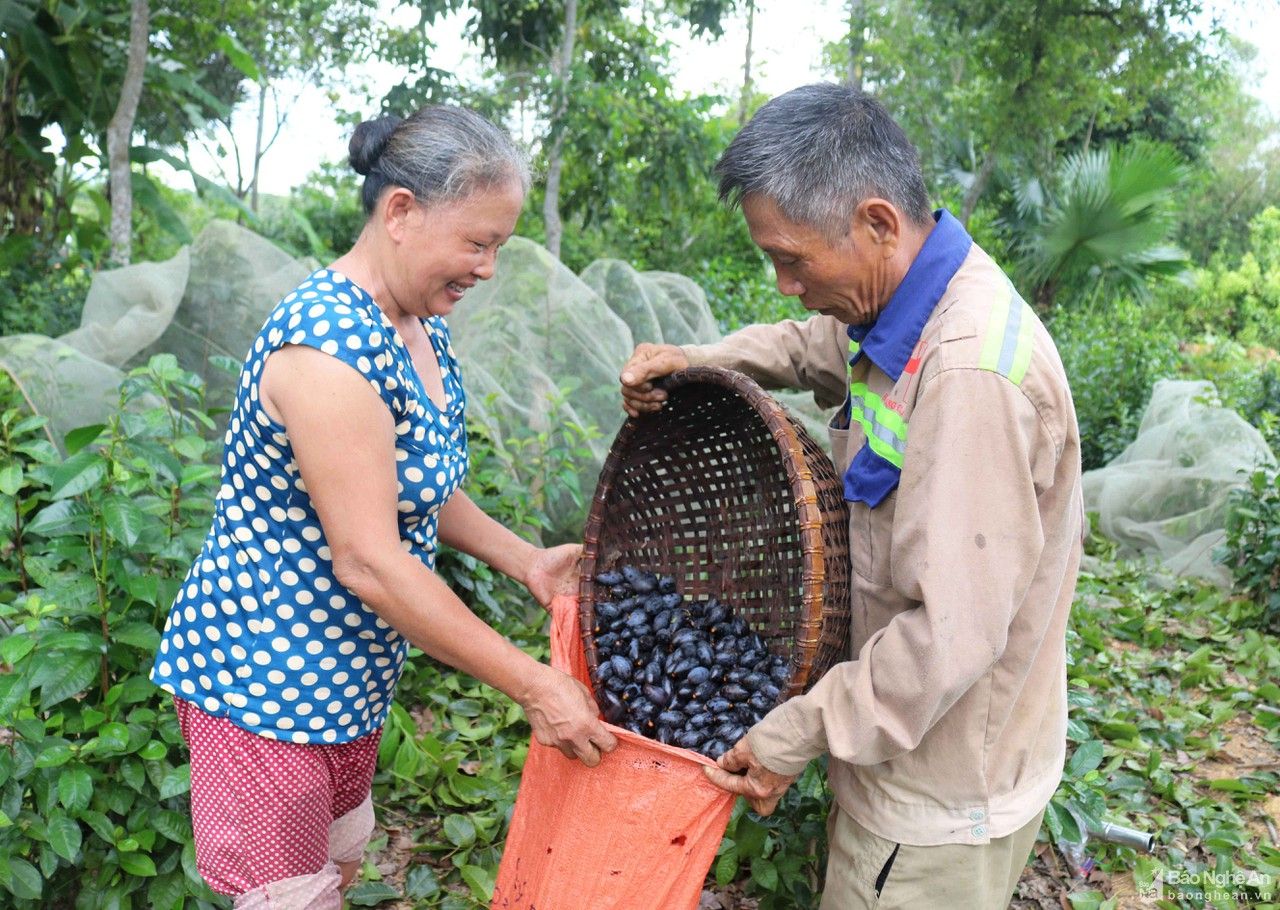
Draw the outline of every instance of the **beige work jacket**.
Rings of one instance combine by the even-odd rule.
[[[775,772],[797,775],[812,758],[828,752],[830,783],[838,803],[865,827],[890,840],[912,845],[979,844],[1014,833],[1042,810],[1059,784],[1064,761],[1066,718],[1065,632],[1082,549],[1083,528],[1079,434],[1069,387],[1056,348],[1047,332],[992,260],[974,244],[924,325],[910,368],[895,382],[864,356],[849,374],[846,326],[828,315],[743,329],[712,345],[684,347],[691,362],[742,370],[767,387],[811,389],[822,407],[845,401],[829,428],[836,467],[842,474],[866,440],[860,425],[848,426],[850,380],[863,382],[908,424],[899,486],[877,508],[851,501],[852,621],[849,661],[839,663],[807,692],[775,709],[748,733],[758,759]]]

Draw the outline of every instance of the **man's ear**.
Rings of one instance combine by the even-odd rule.
[[[861,240],[870,242],[877,247],[884,258],[889,258],[895,254],[901,241],[901,232],[903,224],[901,215],[893,204],[879,197],[871,197],[862,201],[855,211],[853,228]]]
[[[381,202],[381,213],[385,229],[389,237],[396,242],[403,240],[410,220],[416,212],[416,198],[412,192],[402,187],[392,187],[384,195]]]

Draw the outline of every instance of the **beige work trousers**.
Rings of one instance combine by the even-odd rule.
[[[1043,811],[1018,831],[983,845],[951,844],[932,846],[899,845],[867,830],[838,806],[833,806],[828,822],[829,858],[820,910],[918,910],[922,908],[945,908],[949,910],[1006,910],[1040,828]]]

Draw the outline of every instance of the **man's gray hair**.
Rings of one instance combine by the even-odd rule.
[[[389,115],[359,123],[348,147],[352,169],[366,177],[361,196],[366,215],[372,213],[383,190],[390,186],[407,188],[423,204],[429,206],[454,201],[508,182],[516,182],[527,193],[531,180],[527,157],[506,133],[485,118],[465,108],[447,105],[430,105],[404,119]]]
[[[849,86],[821,83],[800,87],[768,101],[736,135],[715,166],[721,200],[738,206],[745,196],[758,194],[773,201],[787,219],[819,230],[832,241],[847,235],[856,205],[873,196],[886,199],[917,225],[929,224],[932,220],[918,154],[900,127],[874,98]]]

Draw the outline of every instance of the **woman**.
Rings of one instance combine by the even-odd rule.
[[[476,283],[492,276],[499,247],[511,236],[529,183],[527,162],[508,137],[482,117],[461,109],[438,105],[403,120],[386,117],[359,125],[350,143],[351,166],[365,177],[362,196],[368,220],[354,247],[278,303],[251,347],[230,420],[213,526],[170,612],[151,678],[174,695],[182,731],[191,753],[191,798],[199,871],[215,891],[236,896],[235,908],[341,908],[340,892],[356,872],[373,825],[370,789],[380,732],[409,644],[507,694],[522,706],[538,740],[594,766],[614,745],[585,686],[521,652],[467,609],[432,570],[438,541],[473,555],[527,586],[542,605],[573,583],[578,547],[535,548],[489,518],[460,490],[467,468],[463,389],[445,318]]]

